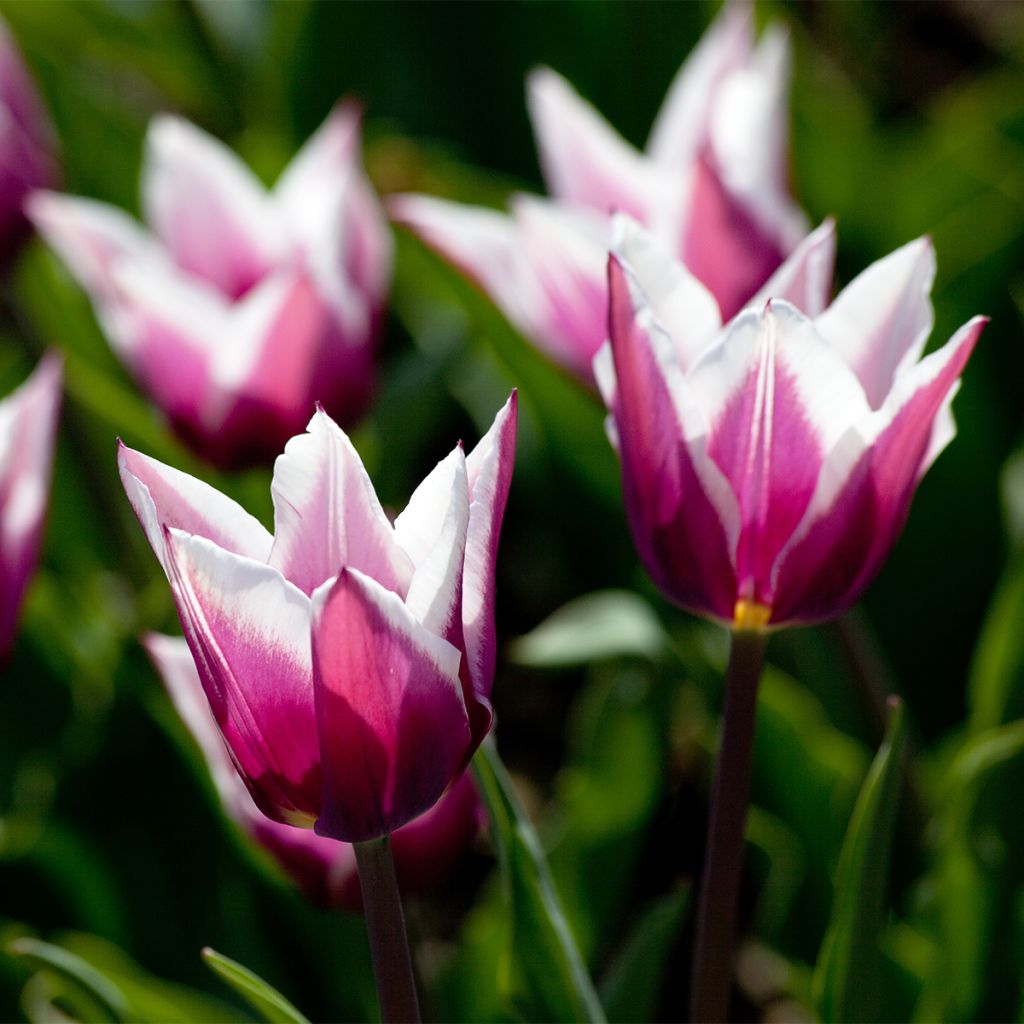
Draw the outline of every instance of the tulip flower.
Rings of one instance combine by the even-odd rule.
[[[733,933],[750,778],[756,699],[767,628],[834,617],[857,600],[881,567],[905,522],[916,485],[955,432],[950,406],[962,372],[986,320],[969,321],[942,348],[921,358],[934,321],[929,295],[936,267],[929,239],[912,242],[869,267],[826,306],[828,223],[807,239],[767,286],[763,297],[723,326],[710,291],[635,221],[622,214],[616,221],[617,242],[608,263],[610,341],[595,358],[595,371],[610,414],[609,433],[620,454],[627,512],[638,551],[656,583],[676,604],[730,624],[733,633],[698,912],[693,970],[691,1020],[726,1019]]]
[[[54,186],[59,177],[56,155],[56,141],[52,127],[28,73],[5,24],[0,20],[0,250],[7,258],[28,226],[21,206],[29,193],[36,189]]]
[[[605,265],[611,237],[610,216],[620,210],[641,219],[708,289],[725,321],[744,306],[806,234],[806,220],[789,197],[786,183],[788,42],[782,31],[771,30],[755,45],[751,9],[743,3],[729,3],[676,76],[642,154],[629,145],[554,71],[539,68],[528,77],[528,102],[550,199],[521,195],[512,198],[510,215],[423,196],[397,196],[388,205],[394,219],[410,228],[488,293],[507,319],[536,346],[581,379],[592,384],[592,358],[607,338]]]
[[[935,270],[934,250],[926,237],[907,245],[864,270],[823,312],[810,316],[778,293],[720,328],[709,293],[681,264],[674,262],[636,222],[620,218],[621,238],[609,262],[610,342],[597,359],[598,373],[621,458],[626,503],[634,538],[647,569],[666,594],[681,606],[738,626],[772,626],[834,617],[857,600],[880,568],[902,528],[918,481],[955,433],[949,408],[963,369],[986,320],[971,319],[941,350],[921,358],[934,319],[929,294]]]
[[[260,812],[235,769],[204,694],[201,681],[186,640],[153,633],[143,638],[144,646],[164,682],[173,705],[199,747],[226,813],[249,836],[267,851],[310,900],[318,905],[359,912],[362,904],[353,845],[339,843],[308,830],[275,822]],[[403,892],[426,891],[439,885],[476,835],[480,822],[480,805],[469,774],[462,776],[434,807],[398,830],[393,837],[397,876]]]
[[[233,152],[186,121],[165,114],[154,119],[147,135],[142,174],[142,205],[149,227],[147,231],[118,209],[91,200],[43,192],[34,194],[27,207],[36,226],[91,297],[96,314],[113,348],[185,442],[220,467],[235,468],[271,459],[289,437],[301,431],[316,401],[348,426],[355,422],[368,405],[373,379],[374,343],[390,274],[391,244],[380,208],[359,165],[359,111],[351,104],[341,104],[300,151],[269,193]]]
[[[272,490],[275,512],[274,536],[228,498],[206,484],[121,445],[118,461],[124,486],[167,577],[202,684],[235,765],[261,811],[278,822],[307,826],[333,838],[356,843],[392,832],[430,808],[462,770],[492,722],[489,695],[494,670],[493,577],[499,529],[511,476],[517,410],[513,395],[481,442],[467,457],[459,445],[424,479],[393,526],[385,515],[357,453],[344,433],[323,410],[316,411],[306,433],[292,439],[276,462]]]
[[[13,642],[21,602],[35,567],[41,540],[49,492],[61,395],[62,366],[58,357],[49,354],[22,385],[0,402],[0,654],[7,653]]]

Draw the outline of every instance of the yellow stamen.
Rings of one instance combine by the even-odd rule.
[[[766,628],[770,620],[773,609],[769,606],[748,599],[742,598],[736,601],[734,611],[734,628],[738,630],[760,631]]]

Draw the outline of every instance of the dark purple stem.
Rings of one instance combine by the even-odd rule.
[[[385,835],[378,839],[354,844],[381,1016],[382,1024],[419,1024],[421,1019],[411,959],[389,836]]]
[[[721,736],[714,776],[710,818],[700,890],[696,937],[691,982],[691,1019],[697,1024],[727,1021],[728,1015],[738,894],[743,859],[745,825],[749,796],[758,685],[763,664],[766,635],[755,631],[733,631],[726,681]]]

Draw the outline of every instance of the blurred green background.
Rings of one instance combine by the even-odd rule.
[[[1006,726],[1024,711],[1024,586],[1015,541],[1024,528],[1024,471],[1004,471],[1022,437],[1024,348],[1024,6],[965,0],[927,3],[763,3],[757,18],[788,23],[793,39],[792,174],[794,191],[814,222],[833,214],[839,225],[839,283],[907,240],[929,232],[938,251],[935,345],[976,312],[992,316],[955,405],[960,434],[922,483],[904,536],[856,616],[836,626],[796,630],[773,639],[760,715],[739,977],[748,1015],[757,1019],[802,998],[828,920],[836,861],[853,802],[881,733],[852,680],[864,659],[905,699],[917,761],[916,797],[904,800],[896,844],[879,1016],[1020,1020],[1024,958],[1024,830],[1016,801],[1024,778],[1020,744]],[[39,241],[31,241],[3,288],[0,393],[21,382],[44,345],[67,352],[67,394],[46,544],[15,654],[0,678],[0,941],[32,930],[122,974],[111,949],[65,933],[84,932],[117,945],[145,971],[241,1007],[203,966],[198,949],[209,944],[253,968],[316,1019],[362,1019],[374,1011],[362,921],[309,908],[222,818],[199,759],[134,638],[145,628],[177,629],[170,596],[116,479],[114,437],[218,484],[268,520],[268,472],[223,479],[177,446],[106,347],[83,296]],[[684,884],[699,862],[725,638],[660,600],[637,563],[621,509],[616,466],[596,403],[517,338],[485,301],[411,238],[401,235],[377,406],[355,437],[386,506],[401,507],[421,475],[461,437],[474,443],[514,384],[523,410],[517,466],[499,559],[499,630],[506,649],[495,686],[499,747],[542,831],[571,921],[614,1020],[678,1015],[685,1004],[678,980],[662,986],[659,966],[686,953]],[[306,2],[0,2],[58,129],[67,190],[137,211],[141,139],[153,112],[174,109],[232,144],[269,183],[343,94],[364,101],[366,165],[380,192],[419,190],[499,206],[513,189],[542,190],[523,94],[524,74],[538,63],[559,69],[631,141],[641,145],[670,79],[718,8],[701,2],[310,3]],[[430,1011],[437,1018],[499,1019],[510,1015],[499,978],[502,916],[490,851],[483,839],[449,887],[411,907]],[[24,960],[0,955],[0,1020],[43,1012],[49,995]],[[634,592],[587,600],[532,632],[567,602],[613,588]],[[1001,603],[977,646],[997,590]]]

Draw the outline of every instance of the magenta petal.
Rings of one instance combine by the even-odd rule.
[[[782,262],[784,255],[779,244],[726,189],[719,176],[706,159],[701,158],[695,162],[687,215],[680,243],[680,257],[687,267],[712,293],[718,301],[723,321],[728,321],[740,310]]]
[[[986,321],[978,317],[964,326],[944,348],[925,359],[898,380],[892,397],[881,410],[871,415],[881,424],[879,435],[862,438],[851,434],[827,462],[822,479],[841,474],[833,495],[816,496],[805,528],[799,532],[777,566],[772,621],[810,621],[832,617],[855,602],[880,569],[905,522],[924,460],[929,456],[936,416],[944,409]]]
[[[514,466],[518,413],[518,394],[514,390],[490,428],[466,459],[471,500],[463,582],[463,629],[469,671],[475,696],[488,708],[495,667],[497,643],[494,620],[495,570],[499,537]]]
[[[166,531],[169,576],[181,622],[215,718],[229,748],[238,771],[260,809],[276,821],[307,824],[320,813],[322,791],[311,678],[310,649],[310,608],[308,599],[271,567],[228,552],[205,539],[170,529]]]
[[[463,764],[471,735],[459,678],[460,653],[442,639],[422,629],[397,596],[357,571],[343,569],[336,580],[319,589],[313,596],[313,677],[323,776],[323,811],[315,827],[319,834],[351,842],[370,840],[399,828],[433,805],[453,780]]]
[[[615,405],[612,411],[618,433],[626,507],[634,538],[647,570],[662,589],[681,605],[728,621],[732,618],[736,594],[736,579],[723,520],[704,487],[680,424],[669,387],[654,351],[653,327],[639,323],[625,271],[614,255],[608,264],[610,296],[609,323],[616,381]],[[671,348],[670,340],[662,337],[665,346]]]
[[[19,609],[38,557],[49,494],[61,397],[62,360],[54,354],[47,354],[24,384],[0,402],[0,655],[8,649],[13,640]]]

